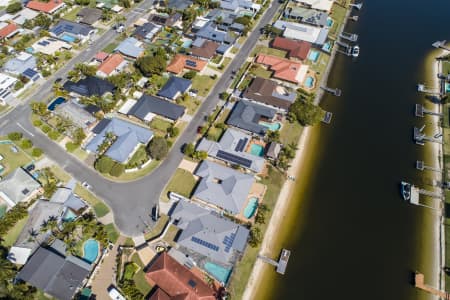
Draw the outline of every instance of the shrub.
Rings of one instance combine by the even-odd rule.
[[[183,150],[184,150],[184,154],[187,156],[192,157],[193,154],[195,150],[195,146],[191,143],[187,144],[186,144]]]
[[[6,7],[6,12],[9,14],[13,14],[21,10],[22,8],[22,4],[19,2],[14,2],[10,4]]]
[[[9,139],[13,141],[17,141],[21,139],[22,139],[23,135],[21,132],[12,132],[8,134],[8,139]]]
[[[40,127],[42,125],[42,121],[38,119],[33,121],[33,125],[36,127]]]
[[[159,160],[163,159],[167,154],[168,152],[168,148],[167,141],[162,137],[154,137],[148,146],[148,151],[152,158]]]
[[[194,71],[190,71],[186,72],[183,76],[183,78],[191,80],[192,79],[196,76],[197,73]]]
[[[31,154],[34,157],[38,157],[42,155],[43,154],[43,150],[39,148],[33,148]]]
[[[65,145],[65,147],[68,152],[72,152],[76,150],[79,146],[80,145],[72,142],[67,142]]]
[[[117,163],[113,165],[109,173],[111,176],[118,177],[123,174],[124,170],[125,170],[125,166],[123,164]]]
[[[103,156],[96,161],[94,166],[96,170],[100,171],[99,172],[104,174],[109,173],[111,172],[112,168],[115,164],[115,162],[110,158],[106,156]]]
[[[24,149],[30,149],[33,145],[32,141],[28,139],[26,139],[22,141],[21,146]]]
[[[44,133],[48,133],[51,129],[48,125],[43,125],[41,129]]]
[[[60,134],[56,131],[53,131],[53,130],[47,133],[47,134],[49,138],[53,140],[57,140],[59,138]]]
[[[180,131],[179,128],[175,127],[176,126],[172,126],[170,127],[169,127],[167,131],[170,136],[175,138],[176,137],[178,136]]]

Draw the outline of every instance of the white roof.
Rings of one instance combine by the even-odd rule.
[[[26,263],[30,255],[32,250],[28,248],[18,247],[12,246],[8,254],[7,259],[14,264],[23,265]]]
[[[324,11],[330,11],[332,6],[334,2],[334,0],[297,0],[300,2],[309,5],[307,6],[311,6],[311,8]]]
[[[122,7],[118,5],[115,5],[110,9],[114,12],[119,12],[123,10],[123,7]]]
[[[4,89],[5,90],[11,87],[17,80],[16,78],[10,76],[3,73],[0,73],[0,89]]]
[[[328,34],[328,29],[316,27],[314,26],[278,20],[275,22],[274,27],[284,30],[283,37],[292,39],[305,41],[313,44],[317,44],[321,45],[326,41]]]
[[[13,17],[13,15],[6,13],[4,15],[0,16],[0,22],[3,22],[11,20]]]
[[[65,49],[69,50],[73,47],[69,44],[63,41],[48,37],[43,37],[43,38],[39,40],[32,45],[32,47],[36,52],[40,52],[49,55],[54,55],[54,53],[61,50],[61,49]]]
[[[137,100],[132,99],[128,99],[122,106],[119,110],[118,112],[122,114],[128,114],[129,110],[137,103]]]
[[[210,20],[203,17],[197,17],[194,22],[192,26],[195,28],[203,28]]]
[[[301,83],[303,83],[304,80],[308,71],[309,67],[308,65],[302,64],[296,76],[296,80]]]
[[[22,25],[24,24],[26,20],[30,20],[35,18],[39,13],[36,11],[32,10],[28,8],[25,8],[23,9],[13,16],[12,20],[17,24]]]
[[[32,57],[32,55],[28,53],[24,52],[22,52],[15,58],[22,61],[26,61],[27,60],[31,57]]]

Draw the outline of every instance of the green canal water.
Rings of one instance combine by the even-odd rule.
[[[306,149],[306,162],[297,178],[298,186],[278,239],[274,257],[282,247],[293,250],[285,276],[277,275],[271,267],[267,267],[255,299],[349,299],[400,300],[433,299],[433,297],[413,288],[410,283],[410,271],[419,270],[425,274],[427,283],[437,282],[435,246],[436,215],[432,211],[409,205],[400,198],[399,180],[406,180],[425,187],[432,180],[425,174],[414,169],[416,159],[433,160],[429,147],[416,146],[412,140],[412,128],[428,121],[415,118],[413,114],[414,104],[426,102],[416,91],[417,82],[430,81],[430,64],[433,54],[430,44],[436,40],[450,39],[450,1],[440,0],[365,0],[358,23],[349,23],[345,31],[359,34],[360,56],[356,61],[340,55],[336,60],[327,85],[343,89],[343,96],[339,98],[325,96],[322,102],[324,109],[334,112],[332,124],[316,126]]]

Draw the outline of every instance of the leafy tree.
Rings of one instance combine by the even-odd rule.
[[[39,119],[33,121],[33,126],[38,127],[40,127],[42,125],[42,121]]]
[[[120,163],[117,163],[113,165],[109,173],[111,176],[118,177],[123,174],[124,170],[125,170],[125,166],[124,165]]]
[[[241,16],[234,19],[235,24],[236,23],[237,23],[241,24],[245,26],[249,26],[251,23],[251,18],[248,16]]]
[[[60,134],[59,132],[52,130],[53,131],[49,131],[47,134],[49,138],[53,140],[57,140],[59,138]]]
[[[196,76],[197,72],[191,70],[191,71],[186,72],[183,76],[183,78],[191,80],[192,79]]]
[[[41,128],[44,133],[48,133],[51,129],[48,125],[43,125],[42,128]]]
[[[194,158],[198,160],[205,160],[208,156],[207,152],[205,151],[195,151],[193,155],[193,159]]]
[[[21,10],[22,8],[22,4],[19,2],[14,2],[10,4],[6,7],[6,12],[10,14],[13,14]]]
[[[40,13],[33,21],[33,26],[38,26],[46,30],[48,30],[50,26],[52,23],[52,19],[46,15],[42,13]]]
[[[75,69],[79,71],[82,74],[86,76],[95,76],[97,69],[97,68],[98,67],[89,65],[81,63],[80,63],[75,65]]]
[[[74,143],[80,145],[82,142],[86,137],[86,136],[83,129],[81,128],[77,128],[72,134],[72,136]]]
[[[80,145],[72,142],[67,142],[65,145],[65,147],[68,152],[72,152],[76,150],[79,146]]]
[[[187,144],[186,144],[183,150],[184,150],[184,154],[187,156],[192,157],[195,151],[195,146],[191,143]]]
[[[136,65],[143,75],[149,77],[153,74],[157,74],[160,75],[166,68],[167,63],[166,58],[166,53],[163,48],[159,47],[153,55],[149,55],[141,57],[136,60]]]
[[[104,174],[109,173],[111,172],[112,168],[115,164],[115,162],[110,158],[106,156],[102,156],[96,161],[94,166],[96,170],[100,171],[99,172]]]
[[[223,92],[219,95],[220,99],[224,100],[228,99],[229,95],[229,93],[225,92]]]
[[[48,114],[50,112],[47,110],[47,106],[45,103],[41,102],[38,102],[34,101],[30,103],[30,107],[32,111],[32,112],[40,116],[44,116]]]
[[[147,148],[149,153],[151,157],[157,160],[160,160],[166,157],[168,153],[168,145],[166,139],[162,137],[154,137],[149,144]]]
[[[34,157],[39,157],[43,154],[43,150],[39,148],[33,148],[31,154]]]
[[[119,283],[119,286],[121,290],[125,295],[127,298],[128,299],[136,300],[145,298],[144,297],[144,296],[137,288],[133,280],[124,280]]]
[[[259,227],[255,226],[253,226],[250,231],[249,240],[248,242],[251,247],[256,248],[262,241],[262,233]]]
[[[290,108],[290,112],[295,116],[298,122],[304,126],[314,125],[321,121],[324,112],[321,108],[309,102],[301,101],[298,100],[292,104]]]
[[[269,130],[267,133],[267,141],[270,142],[279,142],[280,140],[280,132],[276,130],[275,131]]]
[[[107,77],[107,80],[117,87],[121,89],[126,87],[130,81],[130,75],[127,73],[121,72],[123,73],[121,73]]]
[[[13,141],[17,141],[21,139],[22,139],[23,135],[21,132],[12,132],[8,134],[8,139]]]
[[[180,131],[179,128],[172,125],[173,126],[169,127],[167,131],[170,136],[172,137],[176,137],[178,136]]]

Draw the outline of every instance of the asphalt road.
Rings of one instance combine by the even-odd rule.
[[[227,89],[233,80],[231,76],[232,70],[240,68],[245,62],[260,36],[260,29],[271,20],[280,6],[277,0],[271,5],[263,16],[258,26],[252,31],[241,49],[202,104],[190,123],[174,145],[168,156],[157,169],[147,176],[132,182],[119,183],[108,180],[97,173],[93,168],[86,165],[57,145],[35,129],[29,120],[30,110],[28,103],[31,100],[37,100],[46,99],[51,92],[53,81],[52,77],[32,96],[27,99],[27,103],[18,107],[0,119],[0,133],[2,134],[13,131],[22,131],[38,147],[44,150],[45,154],[62,167],[77,180],[81,182],[86,181],[91,185],[94,193],[105,201],[111,208],[114,214],[114,221],[120,231],[124,234],[130,236],[141,235],[151,221],[150,216],[151,210],[158,202],[162,191],[183,158],[181,148],[183,144],[192,142],[196,136],[198,127],[204,122],[203,117],[210,114],[219,102],[219,94]],[[88,61],[93,56],[115,38],[116,32],[109,30],[86,50],[53,75],[53,78],[64,77],[73,67],[76,63]],[[135,12],[132,17],[127,19],[127,24],[132,23],[139,15]],[[145,1],[138,7],[142,7],[152,1]]]

